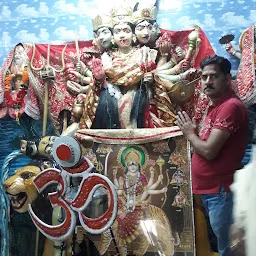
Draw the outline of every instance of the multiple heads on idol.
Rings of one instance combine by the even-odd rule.
[[[122,46],[122,44],[120,41],[123,33],[129,30],[131,35],[129,40],[131,41],[133,45],[148,46],[153,46],[156,40],[160,34],[160,30],[156,21],[156,8],[155,5],[152,9],[146,8],[139,10],[134,11],[128,7],[123,7],[118,9],[112,9],[110,16],[96,16],[93,20],[94,39],[93,43],[98,49],[98,50],[102,52],[106,50]]]

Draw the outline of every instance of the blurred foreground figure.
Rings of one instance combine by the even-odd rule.
[[[244,167],[244,168],[237,171],[234,176],[234,181],[232,185],[231,184],[231,189],[234,195],[234,224],[232,228],[231,237],[231,249],[233,253],[232,256],[241,256],[245,255],[248,256],[252,256],[256,255],[256,249],[255,245],[256,237],[255,211],[256,207],[256,187],[254,183],[256,175],[256,146],[254,143],[253,147],[252,158],[249,164]]]

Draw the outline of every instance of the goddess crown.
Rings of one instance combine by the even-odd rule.
[[[101,15],[97,15],[93,20],[92,18],[93,31],[97,31],[99,28],[104,27],[108,27],[112,28],[113,24],[112,23],[112,18],[109,16],[105,15],[99,16]]]
[[[130,22],[131,24],[132,20],[133,11],[132,8],[129,6],[122,5],[117,8],[113,8],[111,11],[111,15],[113,23],[113,25],[114,25],[119,22]]]

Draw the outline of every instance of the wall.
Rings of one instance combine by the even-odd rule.
[[[56,1],[48,0],[43,1],[35,0],[2,0],[0,3],[0,65],[1,67],[10,49],[14,47],[18,42],[35,43],[45,43],[63,41],[74,41],[76,31],[78,40],[83,40],[92,39],[92,33],[91,18],[95,17],[98,13],[107,12],[115,1],[109,0],[75,0],[71,1],[61,0]],[[239,0],[235,1],[221,0],[160,0],[157,4],[159,8],[158,17],[158,22],[161,28],[175,30],[184,29],[194,24],[199,24],[206,34],[217,54],[228,57],[231,61],[233,65],[233,69],[237,69],[238,63],[236,59],[229,56],[218,42],[221,37],[226,34],[235,34],[234,44],[238,44],[238,40],[242,31],[256,21],[256,0]],[[141,5],[149,2],[154,3],[154,0],[142,0]]]

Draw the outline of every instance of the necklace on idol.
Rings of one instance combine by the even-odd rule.
[[[136,196],[136,191],[138,180],[139,182],[140,173],[138,172],[137,174],[136,181],[131,184],[130,183],[129,175],[128,174],[125,178],[126,190],[127,201],[126,202],[126,207],[127,211],[132,212],[133,212],[135,208]]]

